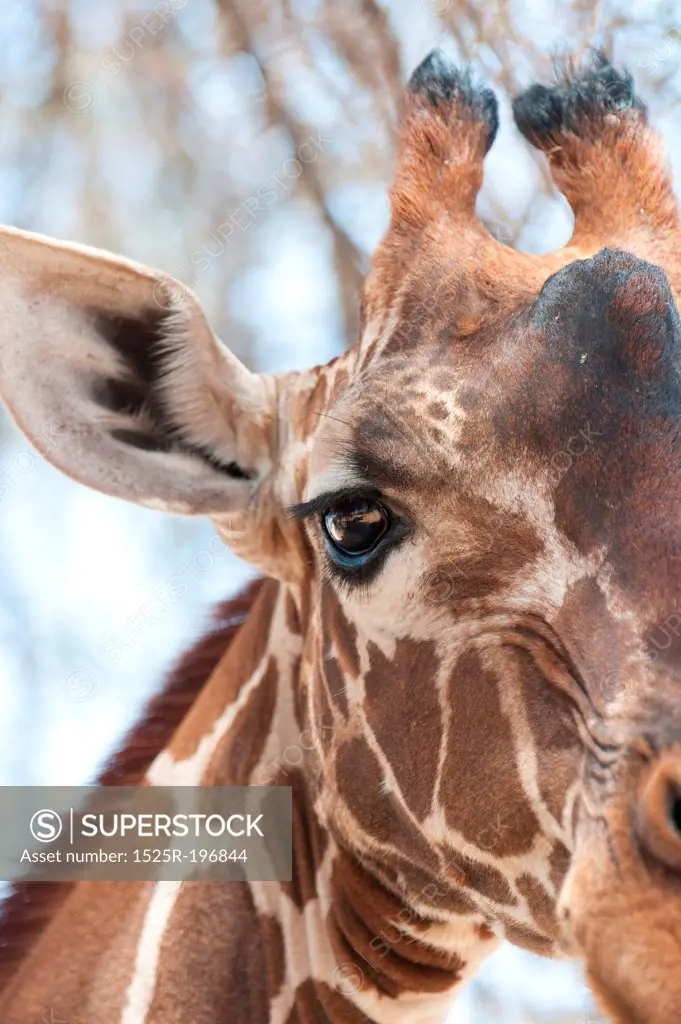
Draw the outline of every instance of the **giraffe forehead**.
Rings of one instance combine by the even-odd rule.
[[[450,336],[434,353],[428,351],[390,357],[380,356],[354,382],[321,420],[311,446],[309,465],[308,494],[328,490],[371,474],[371,482],[380,487],[398,482],[415,490],[426,489],[443,476],[450,478],[462,461],[458,446],[468,408],[477,411],[477,403]]]

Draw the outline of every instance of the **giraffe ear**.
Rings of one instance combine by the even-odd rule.
[[[249,372],[214,336],[195,297],[173,279],[107,253],[3,227],[0,231],[0,393],[17,424],[46,459],[75,479],[105,493],[171,512],[193,514],[234,511],[247,506],[272,460],[274,393],[272,380]]]

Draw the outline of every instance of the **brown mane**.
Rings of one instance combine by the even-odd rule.
[[[184,653],[169,674],[164,689],[150,700],[141,719],[131,728],[117,752],[108,760],[96,781],[101,786],[132,785],[139,783],[157,754],[167,745],[206,681],[226,652],[248,613],[264,580],[258,578],[232,599],[220,604],[213,615],[211,628],[194,646]],[[70,892],[75,883],[46,882],[30,880],[14,884],[9,895],[0,906],[0,991],[4,988],[35,940]]]

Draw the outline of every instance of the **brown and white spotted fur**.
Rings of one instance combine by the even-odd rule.
[[[681,1016],[681,329],[673,296],[681,290],[679,219],[668,170],[630,78],[597,55],[549,88],[534,85],[513,104],[518,129],[547,156],[555,182],[573,206],[576,230],[568,246],[543,258],[509,250],[490,236],[475,216],[475,201],[497,120],[495,97],[434,53],[416,70],[408,88],[388,233],[375,255],[363,302],[358,345],[325,367],[275,378],[250,373],[215,340],[193,296],[163,275],[99,252],[7,229],[0,237],[2,395],[21,428],[55,465],[87,485],[155,508],[211,516],[221,537],[266,575],[232,644],[200,656],[191,684],[172,691],[155,747],[142,728],[105,782],[145,778],[151,784],[281,783],[295,787],[292,883],[188,884],[171,893],[141,883],[23,889],[8,905],[0,1018],[6,1024],[62,1019],[72,1024],[281,1024],[441,1022],[460,989],[504,937],[530,950],[582,959],[602,1007],[621,1024],[670,1024]],[[340,502],[371,501],[389,515],[390,530],[361,568],[338,565],[323,524]]]

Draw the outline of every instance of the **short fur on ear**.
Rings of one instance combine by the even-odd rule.
[[[108,253],[4,227],[0,231],[0,393],[17,424],[44,457],[73,478],[108,494],[174,513],[205,514],[236,511],[248,506],[261,478],[270,470],[275,429],[275,390],[272,378],[251,373],[214,336],[194,295],[174,279]]]

